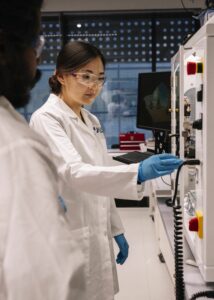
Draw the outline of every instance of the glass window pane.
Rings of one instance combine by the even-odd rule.
[[[84,40],[100,48],[104,55],[107,61],[106,72],[107,80],[100,94],[91,106],[86,107],[98,117],[103,127],[107,140],[108,148],[115,144],[119,144],[119,134],[131,131],[145,132],[147,138],[152,136],[152,132],[136,128],[136,114],[138,90],[138,74],[143,72],[160,71],[166,71],[170,70],[171,57],[177,52],[179,46],[188,34],[196,31],[197,25],[190,15],[183,13],[173,13],[153,15],[144,13],[145,14],[109,14],[103,15],[96,13],[88,15],[86,14],[46,14],[42,16],[42,32],[46,40],[45,47],[41,59],[41,63],[40,67],[43,73],[42,78],[32,91],[32,100],[27,106],[19,110],[28,120],[33,112],[45,102],[49,94],[49,89],[48,80],[54,71],[57,55],[63,44],[71,40]]]
[[[107,64],[106,68],[107,80],[100,94],[91,106],[86,107],[98,117],[101,122],[107,141],[108,148],[110,148],[114,145],[119,143],[119,134],[133,131],[144,132],[144,130],[136,128],[136,110],[137,106],[138,84],[138,74],[141,72],[151,72],[151,64],[147,63],[147,64],[126,63],[122,64],[122,63]]]

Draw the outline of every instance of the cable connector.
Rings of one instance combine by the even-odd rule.
[[[175,181],[175,186],[174,195],[172,201],[171,199],[167,199],[166,201],[166,205],[172,207],[174,207],[177,195],[178,186],[179,176],[180,172],[182,167],[186,165],[200,165],[200,163],[201,163],[199,159],[188,159],[190,160],[183,161],[181,165],[178,168]]]
[[[199,159],[190,159],[185,161],[181,164],[184,165],[200,165],[200,163],[201,163]]]

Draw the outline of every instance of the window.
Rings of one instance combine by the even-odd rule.
[[[103,14],[96,13],[82,14],[47,14],[42,17],[42,29],[46,39],[45,47],[40,67],[43,72],[43,77],[32,92],[32,102],[21,111],[28,120],[34,111],[44,103],[47,98],[49,93],[48,78],[53,73],[55,65],[56,57],[62,45],[70,40],[76,40],[81,39],[89,42],[101,49],[107,61],[106,72],[107,80],[101,93],[94,102],[88,109],[99,118],[103,127],[107,139],[108,149],[119,142],[119,133],[136,130],[140,132],[145,132],[147,137],[151,135],[150,131],[140,130],[136,128],[136,117],[138,73],[165,70],[170,70],[171,57],[177,52],[179,46],[189,34],[194,33],[197,29],[197,25],[190,14],[178,12],[171,12],[159,14],[131,13],[120,13]]]

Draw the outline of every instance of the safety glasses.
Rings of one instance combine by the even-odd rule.
[[[105,77],[103,75],[99,76],[97,76],[97,75],[85,72],[72,72],[71,75],[76,78],[77,82],[84,85],[88,87],[90,87],[95,84],[96,85],[100,88],[104,85],[105,81]]]

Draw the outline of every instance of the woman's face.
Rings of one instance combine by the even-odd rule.
[[[103,84],[104,78],[104,66],[99,56],[87,64],[76,71],[70,74],[65,74],[61,77],[57,79],[60,80],[62,87],[61,93],[60,95],[67,104],[71,106],[75,106],[90,105],[100,92]]]

